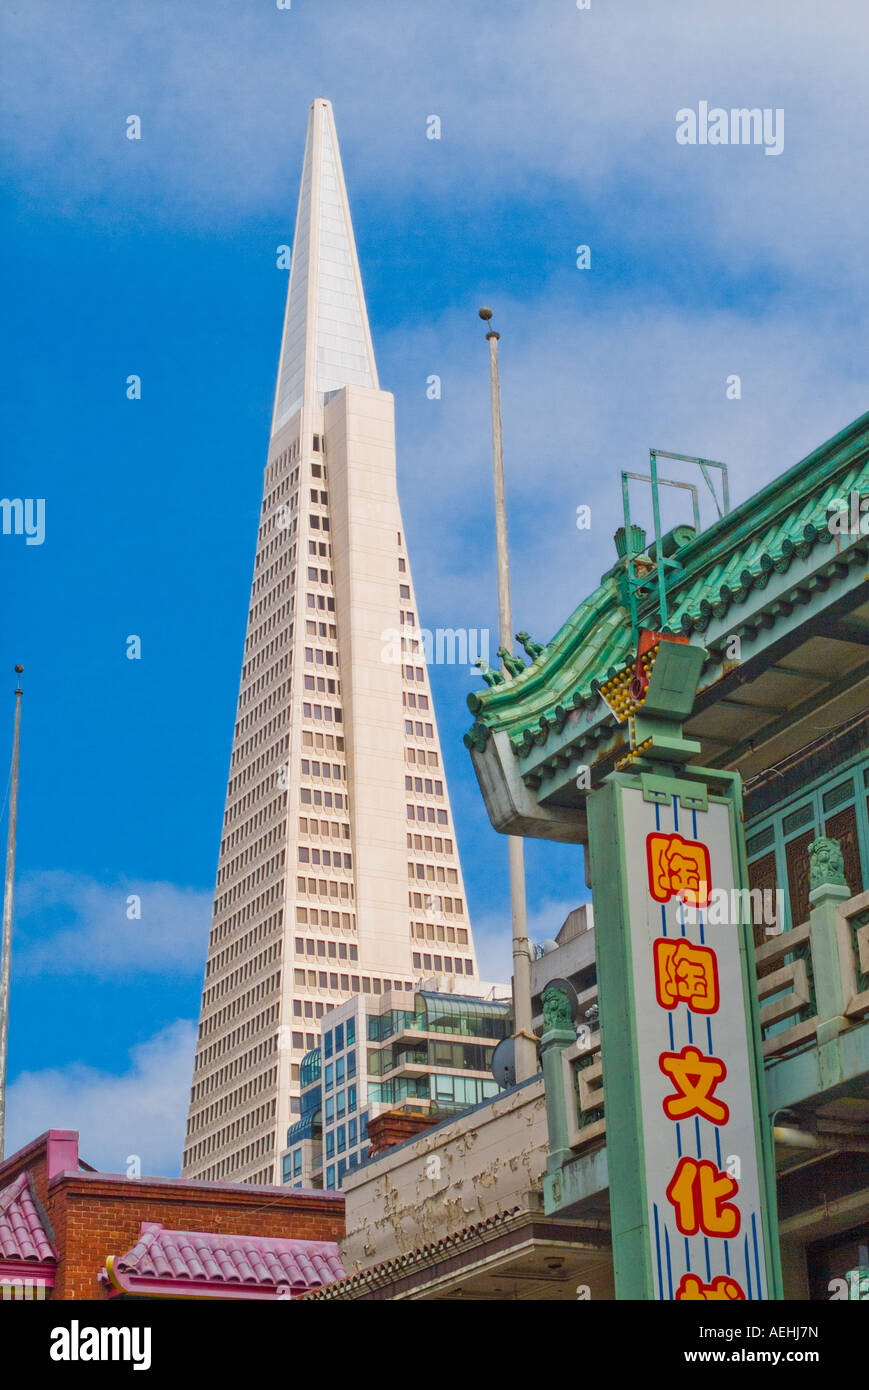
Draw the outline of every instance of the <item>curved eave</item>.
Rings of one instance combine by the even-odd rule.
[[[794,561],[809,562],[816,547],[831,547],[833,560],[851,547],[832,535],[826,522],[831,499],[869,490],[869,412],[676,553],[684,572],[669,583],[668,628],[715,652],[715,642],[723,646],[730,635],[750,631],[756,619],[768,626],[803,596],[768,605],[758,598],[766,589],[777,595],[776,576],[787,575]],[[471,752],[482,752],[491,733],[505,730],[524,773],[539,760],[539,750],[580,713],[590,735],[604,724],[617,724],[598,696],[595,684],[628,659],[633,651],[627,611],[620,605],[617,581],[609,575],[594,593],[577,608],[539,659],[513,680],[468,697],[477,720],[464,739]],[[639,608],[639,625],[654,628],[659,624],[656,584]],[[728,631],[713,635],[726,618]]]

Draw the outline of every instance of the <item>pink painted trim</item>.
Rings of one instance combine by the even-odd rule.
[[[55,1269],[53,1265],[28,1261],[0,1260],[0,1285],[4,1282],[19,1282],[24,1279],[34,1282],[38,1282],[48,1287],[53,1287],[55,1282]]]
[[[307,1286],[298,1286],[294,1289],[286,1285],[280,1287],[289,1289],[289,1295],[283,1294],[280,1299],[275,1285],[226,1284],[222,1281],[202,1281],[138,1278],[126,1274],[113,1267],[107,1271],[111,1297],[117,1297],[123,1293],[173,1298],[185,1297],[202,1299],[206,1298],[230,1300],[279,1301],[297,1298],[310,1291]]]
[[[50,1181],[57,1173],[71,1169],[77,1169],[79,1160],[78,1147],[79,1133],[74,1131],[49,1130],[47,1133],[46,1152],[47,1180]]]

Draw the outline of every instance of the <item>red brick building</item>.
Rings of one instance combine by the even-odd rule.
[[[78,1132],[51,1129],[0,1164],[0,1283],[4,1297],[99,1300],[132,1297],[183,1297],[235,1299],[293,1298],[344,1276],[337,1243],[344,1233],[344,1199],[341,1194],[239,1184],[120,1175],[97,1172],[78,1157]]]

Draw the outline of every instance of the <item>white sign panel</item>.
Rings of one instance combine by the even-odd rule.
[[[675,797],[666,805],[644,801],[640,789],[621,787],[642,1117],[644,1164],[656,1299],[765,1299],[768,1291],[750,1069],[750,1046],[744,1001],[729,805],[711,800],[707,811],[684,810]],[[721,912],[722,903],[734,904],[732,912]]]

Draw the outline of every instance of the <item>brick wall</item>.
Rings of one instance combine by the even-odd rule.
[[[344,1237],[343,1197],[282,1189],[216,1190],[209,1184],[200,1185],[206,1190],[197,1193],[195,1183],[156,1184],[146,1179],[129,1179],[119,1176],[62,1174],[50,1183],[47,1207],[62,1255],[53,1294],[55,1299],[95,1299],[107,1297],[106,1287],[97,1281],[107,1255],[122,1255],[138,1242],[142,1221],[157,1222],[170,1229],[338,1242]]]
[[[136,1178],[57,1167],[77,1162],[77,1135],[69,1131],[49,1131],[0,1164],[0,1191],[25,1170],[30,1171],[39,1198],[52,1225],[60,1256],[53,1299],[105,1299],[109,1294],[98,1278],[108,1255],[122,1256],[138,1242],[142,1222],[160,1223],[168,1229],[339,1242],[344,1236],[344,1201],[343,1194],[166,1179]]]

